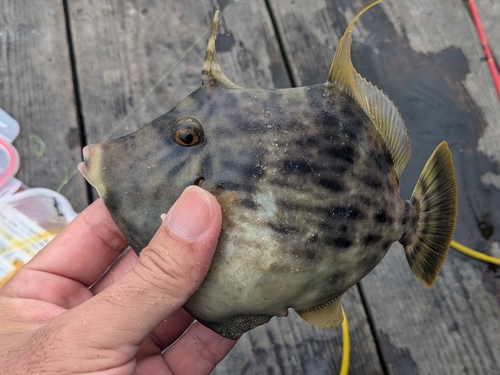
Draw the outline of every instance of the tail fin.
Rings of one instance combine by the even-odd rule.
[[[435,150],[427,162],[418,180],[412,195],[420,204],[420,215],[418,221],[415,240],[404,248],[409,265],[416,277],[427,287],[431,287],[447,255],[454,231],[457,213],[457,189],[451,152],[446,142],[442,142]]]

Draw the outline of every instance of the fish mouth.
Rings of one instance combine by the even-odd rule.
[[[101,162],[102,158],[102,148],[100,144],[93,145],[88,145],[83,148],[83,162],[78,164],[78,169],[90,184],[96,188],[98,192],[101,197],[105,195],[106,191],[105,186],[102,180],[103,177],[102,174]]]
[[[197,185],[195,186],[201,187],[204,181],[205,181],[204,177],[200,177],[196,179],[192,185]]]

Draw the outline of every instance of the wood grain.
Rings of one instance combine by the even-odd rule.
[[[21,157],[21,167],[17,177],[30,186],[57,189],[76,171],[76,165],[81,159],[81,145],[75,103],[74,90],[66,31],[64,11],[61,1],[55,0],[31,1],[29,6],[20,1],[2,1],[0,7],[0,107],[16,119],[21,127],[20,135],[14,143]],[[61,190],[71,201],[76,210],[81,210],[88,204],[85,183],[82,177],[77,175]]]
[[[485,252],[493,252],[498,246],[500,220],[498,206],[500,192],[495,183],[498,173],[499,102],[490,99],[491,83],[479,58],[474,32],[470,26],[467,11],[459,2],[439,1],[387,1],[359,19],[354,34],[353,61],[359,71],[383,90],[394,100],[406,120],[413,146],[413,157],[403,176],[401,189],[403,197],[408,197],[427,157],[441,139],[447,139],[453,150],[459,188],[459,216],[456,238]],[[400,245],[394,245],[382,263],[361,282],[361,289],[366,300],[386,368],[390,374],[461,374],[498,373],[500,342],[498,334],[500,313],[498,271],[494,268],[468,259],[456,253],[451,253],[432,290],[424,290],[413,277],[408,267]],[[329,50],[347,24],[366,2],[339,1],[335,3],[319,0],[306,3],[294,1],[272,0],[272,7],[296,81],[305,84],[323,81],[331,59]],[[483,15],[488,23],[498,18],[498,7],[492,5]],[[318,75],[310,65],[316,55],[322,74]]]

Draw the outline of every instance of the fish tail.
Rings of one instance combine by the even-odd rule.
[[[420,206],[420,211],[416,231],[412,238],[403,244],[406,256],[411,269],[415,275],[425,286],[430,287],[436,278],[448,252],[454,231],[457,213],[457,189],[451,152],[446,142],[442,142],[435,150],[427,162],[418,180],[412,195],[411,201]]]

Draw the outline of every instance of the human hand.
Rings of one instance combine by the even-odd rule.
[[[138,257],[133,251],[128,251],[105,276],[89,288],[126,247],[127,243],[113,221],[101,200],[94,202],[0,289],[0,374],[104,374],[108,375],[129,374],[208,374],[236,343],[224,338],[198,323],[192,324],[193,318],[181,307],[200,285],[208,270],[221,228],[221,209],[214,196],[198,187],[188,187],[169,211],[156,235]]]

